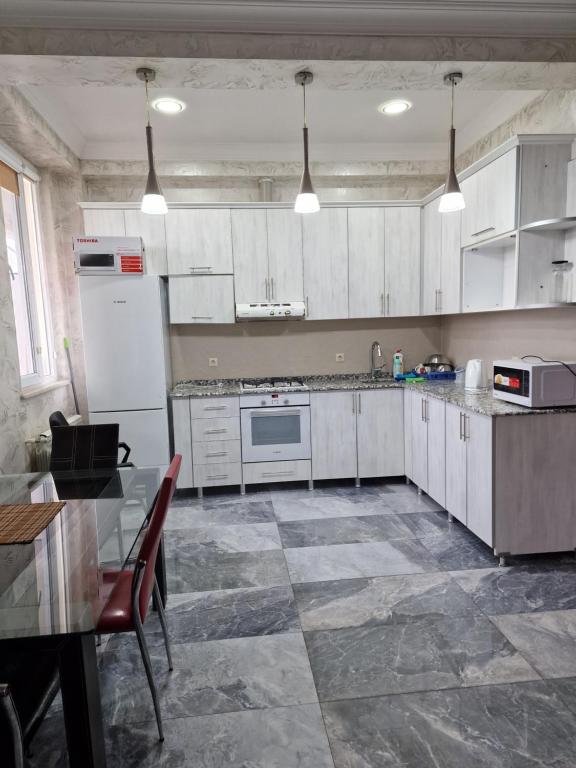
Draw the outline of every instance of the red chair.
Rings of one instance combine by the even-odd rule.
[[[163,528],[171,500],[175,490],[182,457],[177,453],[173,459],[160,487],[140,549],[134,570],[120,570],[113,574],[114,586],[107,600],[96,629],[96,634],[112,634],[135,631],[151,692],[158,728],[160,741],[164,740],[162,724],[157,693],[143,627],[149,609],[152,593],[156,600],[168,658],[169,670],[173,669],[164,610],[155,573],[155,565]]]

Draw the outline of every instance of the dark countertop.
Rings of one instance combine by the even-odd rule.
[[[432,381],[413,383],[396,382],[388,373],[373,379],[368,373],[356,374],[324,375],[301,377],[310,392],[361,390],[375,390],[391,388],[412,388],[459,407],[480,414],[490,416],[529,415],[547,413],[561,414],[566,413],[576,413],[576,407],[532,409],[494,398],[490,389],[480,393],[465,392],[463,385],[452,382],[436,382]],[[234,379],[222,380],[192,380],[179,382],[170,393],[171,398],[235,396],[242,394],[240,380]]]

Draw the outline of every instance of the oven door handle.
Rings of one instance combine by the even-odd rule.
[[[261,408],[250,411],[250,418],[268,416],[266,415],[275,414],[281,416],[298,415],[302,415],[302,409],[290,409],[286,407],[274,407],[270,408]]]

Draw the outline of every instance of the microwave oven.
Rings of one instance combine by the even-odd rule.
[[[547,362],[536,360],[512,359],[493,361],[493,397],[531,408],[543,408],[559,406],[576,406],[576,363]]]
[[[144,264],[144,248],[142,239],[137,237],[88,236],[73,237],[73,244],[76,273],[86,275],[142,275]]]

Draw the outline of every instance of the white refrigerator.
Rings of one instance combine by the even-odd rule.
[[[130,461],[140,467],[161,466],[169,464],[170,456],[168,410],[168,393],[171,383],[167,314],[166,286],[162,278],[152,275],[132,276],[110,275],[83,275],[79,277],[89,417],[90,423],[120,423],[119,438],[131,447]]]

